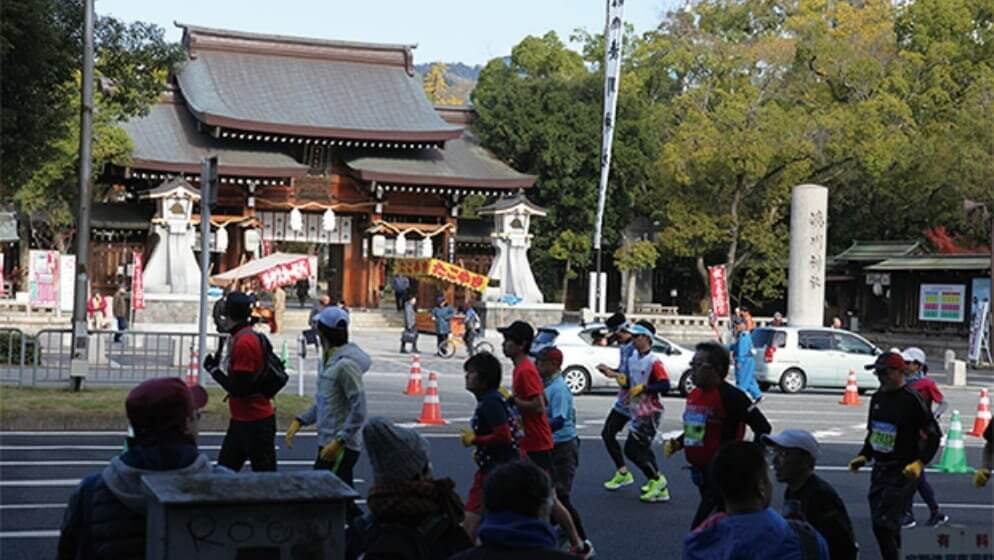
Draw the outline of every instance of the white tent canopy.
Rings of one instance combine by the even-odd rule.
[[[253,260],[228,271],[211,277],[211,283],[216,285],[227,286],[237,281],[250,278],[258,278],[265,289],[271,289],[276,286],[282,286],[294,283],[302,278],[306,278],[312,275],[309,256],[304,254],[282,253],[278,252],[259,259]]]

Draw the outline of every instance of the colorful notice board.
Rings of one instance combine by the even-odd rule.
[[[919,311],[918,319],[925,321],[954,322],[963,322],[966,300],[966,285],[926,284],[921,284],[920,288]]]

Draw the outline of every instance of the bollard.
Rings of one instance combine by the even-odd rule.
[[[953,360],[952,365],[952,386],[965,386],[967,383],[967,375],[966,362],[962,360]]]
[[[304,395],[304,359],[306,355],[306,341],[302,334],[299,338],[299,347],[297,365],[298,386],[297,390],[298,396],[303,397]]]
[[[944,353],[944,359],[943,363],[944,367],[944,371],[950,374],[953,372],[953,362],[956,358],[955,357],[955,353],[952,349],[947,349]]]

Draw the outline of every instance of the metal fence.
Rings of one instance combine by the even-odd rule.
[[[184,377],[196,373],[202,385],[214,385],[213,380],[201,371],[202,359],[197,355],[198,333],[176,332],[106,331],[89,331],[87,356],[88,370],[84,383],[94,385],[135,385],[148,379],[159,377]],[[15,328],[0,328],[0,383],[27,386],[49,386],[67,384],[71,381],[72,335],[71,329],[46,329],[31,335]],[[304,393],[303,372],[309,366],[316,371],[314,363],[305,364],[305,359],[317,357],[316,347],[309,352],[310,343],[302,336],[297,338],[295,352],[292,345],[285,349],[287,373],[297,378],[288,388],[300,395]],[[207,352],[216,353],[223,345],[227,334],[207,334]],[[283,348],[276,348],[277,354],[284,354]]]

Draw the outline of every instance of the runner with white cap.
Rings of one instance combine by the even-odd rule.
[[[925,403],[926,407],[938,421],[948,407],[948,403],[932,378],[927,376],[928,370],[926,353],[920,347],[909,347],[900,352],[907,365],[905,372],[905,383],[921,396]],[[929,507],[930,515],[926,525],[931,526],[938,526],[948,523],[949,516],[941,512],[932,487],[926,478],[924,470],[919,480],[918,493]],[[913,504],[909,503],[902,521],[902,528],[911,528],[917,525],[912,509]],[[933,411],[933,404],[937,405]]]
[[[852,524],[843,501],[834,488],[826,481],[815,474],[815,466],[820,453],[820,447],[815,437],[808,431],[797,429],[788,429],[774,436],[766,435],[761,436],[762,441],[767,444],[776,479],[786,485],[784,493],[784,517],[798,519],[809,522],[826,539],[832,560],[848,560],[858,558],[858,547],[855,540]]]

